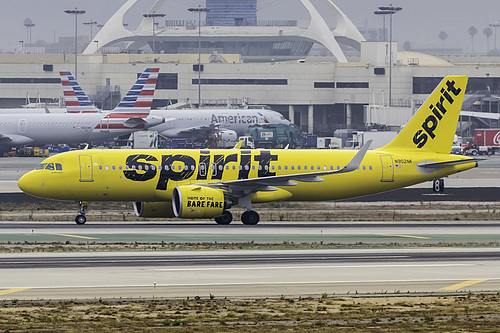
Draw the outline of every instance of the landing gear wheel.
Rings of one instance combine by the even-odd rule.
[[[86,223],[86,219],[85,215],[87,211],[88,203],[87,201],[78,201],[77,203],[79,206],[79,215],[76,216],[75,219],[76,224],[81,225],[85,224]]]
[[[228,225],[232,222],[233,218],[232,213],[229,211],[224,211],[222,216],[215,218],[215,222],[218,224],[223,225]]]
[[[241,219],[242,223],[246,225],[257,225],[260,220],[259,214],[257,212],[253,211],[246,211],[242,214]]]
[[[86,223],[86,219],[85,215],[79,215],[77,216],[76,216],[75,220],[76,224],[81,225],[85,224]]]

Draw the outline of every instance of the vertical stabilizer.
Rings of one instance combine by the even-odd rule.
[[[97,113],[101,111],[96,108],[85,93],[72,74],[68,71],[61,71],[60,76],[67,112],[68,113]]]
[[[119,129],[128,128],[143,129],[162,122],[159,120],[157,121],[152,118],[147,121],[151,108],[159,72],[159,68],[148,68],[141,74],[135,83],[115,109],[105,116],[101,126],[104,126],[108,129]]]
[[[396,150],[409,150],[426,151],[449,154],[451,150],[456,129],[468,80],[468,76],[447,76],[441,82],[407,124],[395,138],[387,145],[378,149],[383,151]]]

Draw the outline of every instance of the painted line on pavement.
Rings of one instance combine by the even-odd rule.
[[[431,237],[417,236],[405,235],[387,234],[376,234],[380,236],[395,237],[410,238],[423,239],[431,239]]]
[[[10,288],[12,289],[8,289],[0,291],[0,295],[4,295],[18,292],[30,289],[32,288]]]
[[[441,288],[439,289],[444,290],[456,290],[470,286],[487,281],[489,280],[485,279],[482,279],[484,280],[470,280],[455,284]]]

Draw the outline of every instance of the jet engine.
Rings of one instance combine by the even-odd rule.
[[[238,140],[238,138],[237,133],[233,130],[229,130],[225,129],[219,131],[215,133],[215,137],[217,148],[232,148]]]
[[[134,202],[133,204],[135,213],[138,217],[151,218],[161,217],[168,218],[175,217],[173,210],[172,203],[170,202]]]
[[[184,218],[212,218],[222,216],[225,206],[224,190],[214,189],[209,187],[196,185],[186,185],[184,186],[179,186],[174,189],[172,198],[173,210],[175,217]]]

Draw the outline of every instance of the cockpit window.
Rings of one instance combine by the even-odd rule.
[[[62,165],[59,163],[55,163],[56,170],[62,171]]]
[[[45,168],[47,164],[48,163],[42,163],[38,165],[35,170],[41,170]]]
[[[52,163],[48,163],[46,167],[44,168],[47,170],[54,170],[54,164]]]

